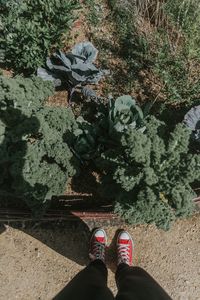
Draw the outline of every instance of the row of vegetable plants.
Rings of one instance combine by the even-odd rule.
[[[96,66],[98,50],[89,42],[83,42],[76,45],[69,51],[55,50],[51,40],[45,49],[46,41],[39,38],[37,31],[37,40],[43,41],[33,56],[35,43],[25,47],[30,54],[31,58],[26,55],[27,65],[21,57],[23,47],[18,47],[16,41],[21,35],[29,40],[27,32],[21,32],[22,28],[26,22],[31,22],[31,26],[36,29],[38,25],[38,20],[42,21],[44,17],[51,22],[50,16],[57,14],[58,5],[63,5],[68,12],[68,21],[74,19],[74,10],[78,8],[78,4],[73,1],[64,2],[55,0],[48,1],[38,0],[34,4],[28,0],[2,1],[2,9],[8,13],[1,18],[1,25],[6,33],[3,40],[6,47],[2,47],[2,62],[4,66],[13,67],[15,73],[20,73],[22,69],[24,75],[17,75],[12,78],[0,76],[0,169],[2,175],[0,179],[0,189],[1,199],[12,196],[17,201],[24,201],[32,211],[35,216],[39,217],[50,205],[52,196],[59,195],[65,192],[67,182],[73,177],[84,173],[86,167],[98,173],[99,187],[98,193],[103,198],[108,198],[113,205],[114,211],[128,222],[133,224],[154,223],[159,227],[168,230],[176,218],[189,216],[195,212],[195,205],[192,199],[196,197],[195,188],[200,183],[200,106],[191,107],[181,122],[176,122],[170,127],[153,112],[151,102],[141,106],[130,95],[120,95],[115,99],[111,96],[100,97],[90,86],[98,83],[100,79],[106,80],[106,76],[111,76],[108,70],[103,70]],[[56,88],[68,90],[68,107],[51,107],[46,104],[48,97],[53,95]],[[79,113],[74,112],[72,103],[78,95],[82,102]],[[30,7],[34,8],[37,13],[31,20],[26,19]],[[56,30],[53,25],[47,28],[41,25],[42,28],[48,31],[48,36],[54,37],[51,30]],[[64,27],[56,23],[60,29],[58,41],[62,39]],[[9,30],[8,20],[14,20],[18,20]],[[11,47],[7,40],[9,36],[15,48]],[[25,38],[21,44],[26,45]],[[45,63],[44,56],[48,56]],[[13,53],[11,57],[9,50]]]

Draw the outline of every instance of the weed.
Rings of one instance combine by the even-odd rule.
[[[87,15],[87,19],[91,25],[97,26],[100,23],[101,19],[102,9],[102,5],[93,0],[87,0],[85,1],[86,3],[87,8],[88,6],[89,12]]]
[[[200,23],[200,6],[196,0],[185,1],[175,0],[168,0],[164,2],[160,0],[129,1],[129,5],[131,5],[131,9],[125,9],[125,1],[115,0],[109,0],[110,7],[112,10],[112,16],[116,24],[116,29],[120,42],[120,55],[126,62],[128,67],[127,86],[134,87],[136,81],[139,77],[139,72],[142,70],[150,71],[153,76],[160,78],[167,103],[175,105],[191,103],[196,103],[200,95],[200,85],[197,73],[194,75],[194,69],[191,68],[191,59],[197,60],[199,55],[199,35],[197,34]],[[146,87],[140,81],[140,90],[146,90]],[[192,65],[198,66],[198,62],[193,61]]]
[[[200,4],[198,0],[186,0],[188,1],[179,0],[173,1],[175,0],[168,0],[165,5],[164,9],[175,27],[184,34],[187,40],[187,44],[185,45],[187,49],[189,58],[190,57],[196,58],[200,58],[200,38],[199,34],[200,22]]]
[[[62,0],[37,0],[33,1],[27,0],[21,0],[19,5],[17,0],[0,1],[1,6],[0,9],[1,14],[0,19],[0,53],[4,53],[4,62],[7,66],[16,70],[16,72],[20,73],[25,71],[32,74],[37,68],[45,62],[46,57],[53,48],[62,44],[63,34],[67,32],[71,24],[75,17],[73,11],[78,8],[77,0],[72,0],[68,1]]]

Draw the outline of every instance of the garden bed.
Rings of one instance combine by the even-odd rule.
[[[179,8],[178,0],[174,3],[170,0],[165,5],[159,1],[156,7],[154,1],[150,5],[148,1],[138,6],[133,1],[126,5],[117,0],[73,1],[69,3],[61,1],[58,8],[53,1],[44,0],[35,4],[35,18],[41,24],[40,29],[34,27],[35,21],[29,18],[26,26],[32,26],[36,30],[25,31],[27,5],[17,6],[15,0],[9,0],[1,8],[4,12],[2,23],[4,27],[4,37],[2,41],[3,65],[6,66],[1,77],[2,98],[1,103],[0,141],[1,192],[12,199],[1,199],[2,219],[8,211],[8,218],[31,220],[30,212],[24,209],[27,205],[38,217],[50,220],[81,217],[87,219],[118,219],[114,213],[133,224],[154,222],[158,226],[168,230],[175,218],[190,216],[194,209],[194,202],[199,203],[198,190],[200,182],[199,141],[199,113],[200,95],[199,74],[196,70],[199,64],[198,39],[196,35],[195,27],[191,27],[191,13],[194,13],[194,24],[198,24],[199,20],[195,12],[195,1],[189,7],[185,4]],[[25,38],[22,49],[18,47],[17,40],[22,34]],[[19,22],[17,27],[9,20],[17,18]],[[174,23],[178,13],[180,24]],[[65,198],[53,197],[65,193]],[[192,41],[191,48],[187,47],[187,41]],[[187,12],[183,20],[182,9]],[[41,18],[40,10],[46,18]],[[44,38],[37,40],[38,34]],[[63,14],[57,15],[61,8]],[[30,9],[34,9],[34,5],[30,4]],[[46,26],[49,21],[51,28]]]

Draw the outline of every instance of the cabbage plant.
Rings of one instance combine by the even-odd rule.
[[[76,87],[81,87],[88,84],[94,84],[98,83],[105,73],[105,71],[100,70],[93,64],[97,57],[98,51],[91,42],[84,42],[76,45],[71,51],[72,52],[65,53],[59,50],[55,53],[49,58],[47,58],[46,64],[47,68],[38,68],[37,75],[44,80],[49,80],[53,82],[56,88],[57,87],[62,85],[66,86],[69,91],[70,96],[70,100],[74,91]],[[94,96],[94,92],[87,89],[87,96]]]
[[[72,147],[76,156],[80,158],[82,162],[85,160],[93,160],[97,157],[103,152],[107,149],[111,149],[116,143],[121,136],[129,129],[135,129],[141,132],[144,132],[146,128],[144,125],[144,115],[142,110],[136,103],[134,99],[131,96],[126,95],[119,97],[115,100],[110,98],[107,105],[101,103],[98,108],[98,112],[96,116],[96,120],[92,123],[88,122],[81,117],[77,118],[78,129],[74,133],[74,139]]]
[[[199,105],[190,109],[187,113],[184,118],[184,122],[186,126],[192,130],[192,137],[195,141],[200,142],[200,105]]]
[[[136,102],[131,96],[125,95],[124,96],[118,97],[116,100],[110,99],[109,104],[109,129],[111,134],[113,130],[116,132],[122,132],[128,129],[129,128],[136,128],[142,132],[146,129],[143,125],[143,121],[144,117],[143,113],[141,109],[136,103]]]

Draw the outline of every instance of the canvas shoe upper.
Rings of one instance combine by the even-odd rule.
[[[99,228],[95,230],[94,231],[90,241],[90,245],[89,256],[91,260],[99,259],[105,262],[105,252],[107,244],[107,236],[104,230],[100,228]]]
[[[127,232],[123,230],[118,234],[117,243],[117,251],[118,261],[118,265],[121,263],[125,263],[129,265],[130,266],[132,265],[133,251],[133,241],[131,237],[128,232]]]

